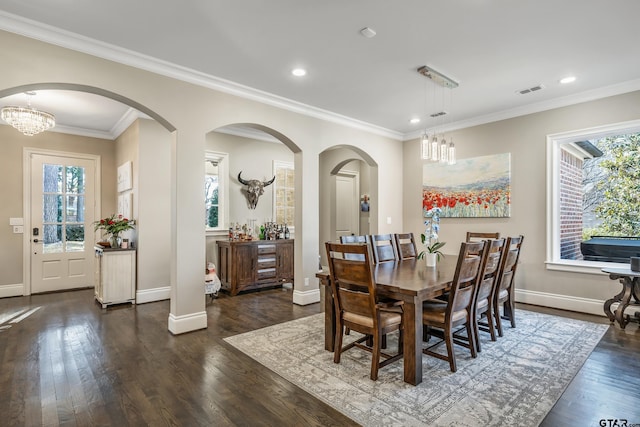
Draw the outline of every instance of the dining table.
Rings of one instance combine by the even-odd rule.
[[[423,302],[442,295],[449,289],[454,276],[457,262],[457,256],[449,255],[438,261],[435,267],[427,267],[424,260],[410,259],[401,261],[380,263],[373,266],[373,271],[377,295],[382,298],[390,298],[403,301],[403,320],[404,324],[403,339],[403,349],[404,381],[415,386],[422,382],[422,350],[423,334],[422,311]],[[325,350],[334,351],[336,331],[336,314],[330,282],[330,276],[329,271],[324,269],[316,274],[325,291],[324,303],[325,323]]]

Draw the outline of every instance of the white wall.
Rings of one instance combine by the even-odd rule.
[[[511,218],[441,218],[440,240],[448,242],[443,251],[448,254],[458,253],[459,243],[464,240],[466,231],[500,231],[503,236],[523,234],[525,238],[516,280],[518,292],[517,299],[521,301],[584,312],[603,314],[603,301],[618,293],[621,286],[604,275],[550,271],[545,268],[546,244],[546,136],[551,134],[640,119],[640,91],[626,94],[461,130],[453,133],[459,158],[465,158],[511,152]],[[419,235],[423,230],[421,214],[421,198],[422,166],[418,140],[404,143],[404,216],[407,229]]]

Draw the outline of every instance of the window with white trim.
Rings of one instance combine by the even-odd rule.
[[[213,231],[225,229],[228,215],[228,207],[226,201],[228,182],[227,175],[228,154],[210,151],[205,151],[205,169],[204,186],[205,208],[205,227],[206,231]]]
[[[637,164],[640,160],[640,120],[547,136],[547,269],[593,273],[599,273],[601,268],[623,263],[620,251],[614,248],[610,253],[605,253],[590,239],[594,236],[608,236],[595,238],[601,243],[613,246],[629,246],[628,239],[639,238],[638,228],[632,218],[638,218],[640,186]],[[621,222],[631,223],[633,226],[620,226]],[[625,169],[624,173],[619,172],[620,167]]]
[[[295,215],[295,181],[294,166],[293,162],[274,161],[274,174],[276,177],[274,184],[274,214],[275,222],[279,224],[288,224],[289,228],[293,227]]]

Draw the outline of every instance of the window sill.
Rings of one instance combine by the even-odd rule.
[[[558,260],[556,261],[549,261],[545,262],[547,270],[561,271],[578,273],[600,275],[605,275],[607,274],[601,271],[602,268],[625,268],[629,266],[629,264],[623,263],[613,263],[603,262],[587,261],[565,260]]]

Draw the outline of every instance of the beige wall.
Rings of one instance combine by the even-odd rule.
[[[9,225],[9,217],[24,218],[27,213],[23,213],[23,151],[24,147],[66,152],[81,153],[99,155],[101,160],[101,170],[102,192],[101,206],[104,212],[115,209],[114,203],[115,197],[115,173],[113,169],[115,162],[115,145],[113,141],[95,138],[83,137],[52,132],[48,132],[30,137],[23,135],[8,125],[0,125],[0,139],[2,146],[2,153],[0,157],[0,169],[5,175],[5,182],[0,188],[0,242],[4,242],[0,247],[0,297],[10,295],[16,295],[15,289],[23,286],[23,234],[14,234],[12,229]]]
[[[377,221],[381,231],[391,227],[380,223],[380,218],[394,218],[393,228],[402,228],[402,193],[398,191],[403,181],[397,166],[402,164],[402,143],[376,134],[292,112],[145,71],[0,31],[0,42],[9,48],[3,50],[3,65],[0,69],[0,93],[19,86],[46,87],[45,81],[99,88],[137,102],[167,122],[176,131],[171,134],[171,296],[169,329],[176,333],[206,327],[202,275],[205,258],[205,238],[202,226],[204,203],[202,192],[203,162],[206,136],[210,131],[226,125],[238,123],[255,123],[278,132],[286,138],[293,151],[296,171],[296,232],[294,301],[300,304],[320,300],[315,277],[318,264],[319,230],[319,153],[333,146],[346,143],[366,152],[382,172],[376,175],[371,185],[377,188],[379,200],[385,200],[371,221]],[[19,242],[12,250],[21,250]],[[114,193],[103,197],[113,199]]]
[[[448,242],[444,253],[453,254],[459,249],[458,242],[464,240],[466,231],[500,231],[504,236],[522,234],[525,238],[517,277],[518,299],[535,303],[602,314],[602,301],[609,298],[619,291],[620,286],[603,275],[550,271],[545,268],[546,240],[546,136],[551,134],[640,119],[640,91],[626,94],[461,130],[453,133],[459,158],[477,157],[492,154],[511,153],[511,218],[487,218],[477,219],[445,218],[441,220],[440,240]],[[418,236],[422,232],[421,203],[422,161],[420,157],[418,140],[405,142],[404,153],[404,224]]]

